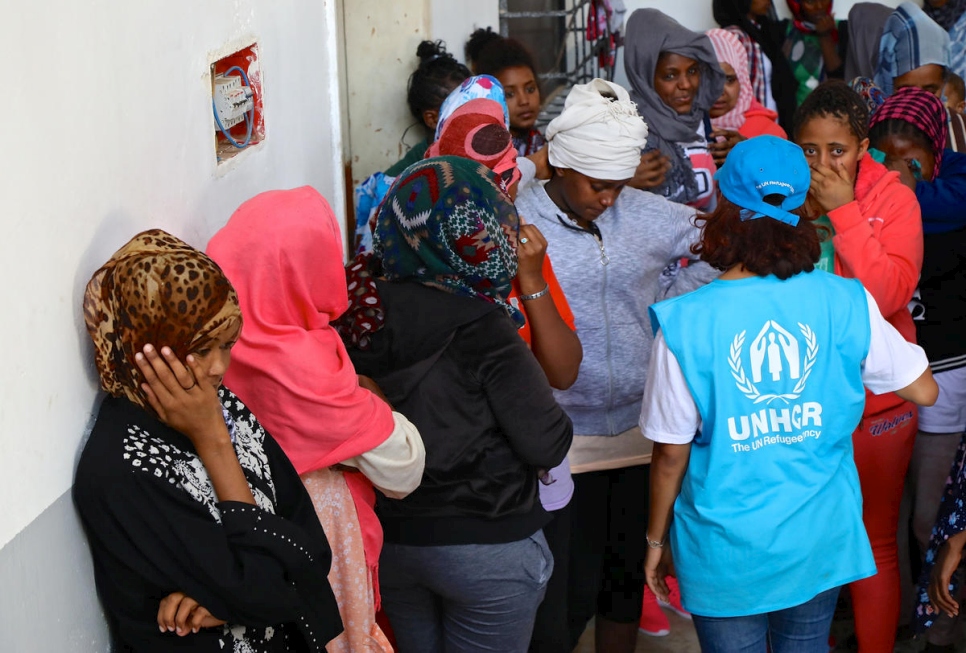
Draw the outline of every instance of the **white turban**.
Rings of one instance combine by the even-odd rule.
[[[563,112],[548,125],[546,135],[549,145],[549,161],[552,166],[573,169],[592,178],[607,180],[621,180],[633,177],[640,163],[642,150],[645,145],[648,129],[625,88],[603,79],[597,78],[588,83],[574,86],[567,97]]]

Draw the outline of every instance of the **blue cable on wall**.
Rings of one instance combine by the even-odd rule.
[[[212,105],[214,118],[217,126],[230,144],[239,149],[243,149],[251,143],[251,139],[253,128],[255,111],[254,102],[251,110],[244,116],[247,127],[246,135],[244,141],[240,143],[234,139],[221,123],[215,103],[213,98]],[[242,68],[236,65],[231,67],[222,74],[226,76],[237,70],[240,74],[246,87],[251,88],[248,76]]]

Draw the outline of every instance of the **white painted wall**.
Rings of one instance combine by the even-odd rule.
[[[625,0],[625,4],[628,10],[627,17],[636,9],[647,7],[657,8],[675,19],[690,30],[703,31],[717,27],[711,12],[711,0]],[[849,11],[854,4],[861,1],[877,1],[875,0],[834,0],[834,12],[837,18],[846,19]],[[623,67],[622,48],[614,81],[627,87],[627,79]],[[789,17],[790,13],[786,3],[782,0],[774,0],[775,7],[781,17]],[[897,6],[903,0],[877,0],[878,2],[893,7]]]
[[[0,557],[26,555],[4,547],[71,487],[75,463],[98,396],[97,380],[81,312],[82,293],[91,273],[137,231],[160,226],[201,248],[241,202],[262,190],[311,184],[327,196],[338,213],[345,206],[338,90],[340,7],[337,0],[233,0],[94,2],[52,1],[43,3],[10,3],[0,24],[0,61],[4,61],[0,172],[0,255],[3,359],[0,378]],[[214,156],[208,65],[212,56],[253,40],[260,42],[268,139],[219,168]],[[5,586],[25,607],[37,603],[45,583],[69,581],[45,576],[41,568],[24,575],[32,579],[22,587]],[[0,633],[32,628],[37,639],[51,621],[42,604],[33,606],[38,623],[26,624],[7,613],[0,615]],[[52,552],[83,545],[78,541],[49,543]],[[28,561],[6,561],[22,571]]]
[[[349,126],[353,183],[357,184],[374,172],[387,168],[403,156],[411,145],[420,141],[425,135],[418,126],[409,130],[402,143],[403,135],[415,121],[406,104],[407,81],[419,62],[415,55],[419,41],[442,39],[457,59],[463,61],[463,46],[474,28],[492,26],[495,30],[499,27],[498,0],[395,0],[388,12],[386,0],[352,0],[345,5],[346,58]]]
[[[242,201],[263,189],[315,184],[337,209],[343,205],[338,135],[330,130],[337,61],[335,0],[235,0],[232,4],[211,0],[177,3],[149,0],[127,3],[82,3],[54,0],[43,4],[13,3],[0,25],[0,57],[6,69],[0,139],[4,149],[0,179],[0,214],[3,218],[0,258],[5,283],[0,284],[4,352],[0,388],[0,547],[69,487],[81,437],[94,405],[96,382],[80,308],[83,289],[93,270],[138,230],[163,227],[200,247]],[[256,38],[261,48],[268,139],[254,151],[245,152],[218,170],[214,159],[208,66],[209,56]]]

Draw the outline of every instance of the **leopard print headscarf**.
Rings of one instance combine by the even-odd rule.
[[[158,347],[169,346],[182,361],[187,354],[202,348],[210,341],[241,325],[241,315],[235,291],[221,270],[208,256],[162,230],[155,229],[140,233],[115,253],[93,276],[87,286],[84,301],[85,322],[94,344],[96,364],[103,389],[117,397],[125,397],[150,411],[146,397],[139,386],[144,381],[133,358],[148,342]]]

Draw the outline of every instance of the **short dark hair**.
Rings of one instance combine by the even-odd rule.
[[[467,56],[472,62],[473,68],[476,74],[485,74],[496,76],[503,70],[513,67],[529,67],[536,78],[537,70],[533,56],[521,42],[512,38],[505,38],[491,31],[481,29],[477,29],[471,36],[465,47]]]
[[[713,213],[696,216],[699,227],[703,223],[702,241],[691,246],[692,252],[717,269],[726,270],[740,263],[748,270],[760,276],[772,274],[783,280],[802,272],[812,271],[821,254],[821,241],[824,235],[802,208],[791,212],[800,217],[798,225],[793,226],[768,217],[746,220],[741,219],[742,209],[719,193],[717,207]]]
[[[409,78],[407,93],[407,101],[412,115],[418,120],[422,121],[422,113],[427,110],[438,109],[452,89],[470,76],[469,70],[448,53],[443,41],[426,41],[420,42],[416,53],[420,61],[419,65]]]
[[[948,75],[946,84],[951,87],[953,91],[959,95],[960,100],[966,99],[966,86],[962,77],[957,74],[950,71]]]
[[[845,121],[856,138],[861,141],[868,136],[869,109],[862,97],[842,81],[833,79],[822,83],[809,94],[796,111],[794,117],[794,133],[797,141],[799,133],[806,123],[815,118],[833,116]]]

